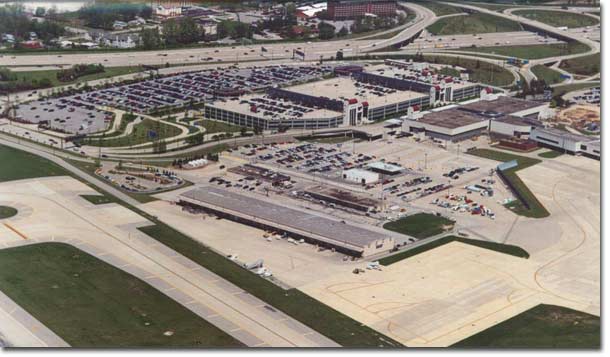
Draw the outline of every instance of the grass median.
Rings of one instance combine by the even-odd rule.
[[[530,9],[526,10],[517,10],[513,12],[513,14],[519,16],[555,27],[561,27],[576,28],[596,25],[599,24],[599,20],[591,16],[564,11],[549,10]]]
[[[385,257],[379,260],[380,264],[387,266],[403,260],[409,258],[452,242],[459,242],[502,253],[526,259],[529,258],[529,253],[522,248],[517,246],[492,242],[465,238],[456,236],[447,236],[409,250],[403,251],[396,254]]]
[[[473,14],[462,16],[458,16],[442,18],[426,28],[432,35],[448,35],[471,34],[490,33],[523,31],[521,25],[517,22],[500,17],[484,13],[471,13]]]
[[[541,218],[548,217],[550,214],[520,178],[517,174],[518,171],[537,164],[542,160],[512,154],[488,149],[476,149],[468,151],[468,154],[502,162],[517,160],[517,166],[503,171],[505,177],[513,186],[525,202],[518,199],[505,206],[510,209],[516,214],[532,218]],[[529,205],[529,208],[525,204]]]
[[[462,51],[484,53],[488,53],[505,56],[514,57],[525,59],[538,59],[559,56],[569,55],[583,53],[589,51],[589,47],[579,42],[571,41],[572,42],[557,44],[537,44],[533,45],[507,46],[468,47],[458,49]]]
[[[241,343],[151,286],[139,279],[92,256],[70,245],[62,243],[41,243],[0,250],[0,289],[8,296],[73,347],[240,347]]]

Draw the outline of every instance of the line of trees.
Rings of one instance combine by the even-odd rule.
[[[18,48],[21,41],[28,40],[31,32],[36,33],[38,38],[48,45],[51,40],[56,38],[65,34],[65,27],[53,21],[43,21],[39,22],[35,20],[30,20],[26,14],[25,9],[23,5],[7,5],[0,8],[0,33],[6,33],[14,35],[16,40],[14,47]]]
[[[88,27],[112,30],[115,21],[123,21],[127,22],[133,20],[137,17],[141,17],[148,20],[152,15],[152,8],[149,6],[144,4],[126,3],[102,4],[97,4],[93,3],[82,7],[78,12],[78,18],[84,20]]]
[[[15,72],[13,72],[6,68],[0,68],[0,95],[4,95],[9,93],[13,93],[22,91],[46,88],[52,87],[52,81],[48,78],[41,78],[40,80],[35,78],[25,77],[20,78]]]

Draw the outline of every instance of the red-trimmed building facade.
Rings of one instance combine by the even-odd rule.
[[[373,14],[379,16],[392,16],[396,14],[397,6],[397,0],[328,0],[327,7],[328,15],[334,19],[350,19],[365,16],[365,14]]]

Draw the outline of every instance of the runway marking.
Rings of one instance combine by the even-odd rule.
[[[5,226],[12,231],[22,238],[23,240],[27,240],[29,238],[15,228],[8,224],[9,223],[4,223],[4,227]]]

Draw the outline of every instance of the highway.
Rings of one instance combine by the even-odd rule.
[[[357,55],[368,52],[406,40],[438,19],[431,10],[419,5],[405,3],[404,5],[415,12],[416,16],[411,25],[390,39],[352,39],[295,43],[259,44],[163,50],[142,51],[106,52],[53,53],[43,54],[13,55],[6,54],[0,56],[0,66],[20,67],[27,66],[71,66],[77,64],[102,64],[108,67],[144,65],[150,65],[163,66],[168,63],[181,65],[198,64],[206,61],[211,63],[224,62],[237,62],[259,60],[270,60],[289,59],[293,58],[293,51],[297,50],[305,52],[305,60],[317,60],[321,57],[328,59],[335,56],[339,49],[350,55]],[[264,46],[267,52],[261,51]]]

